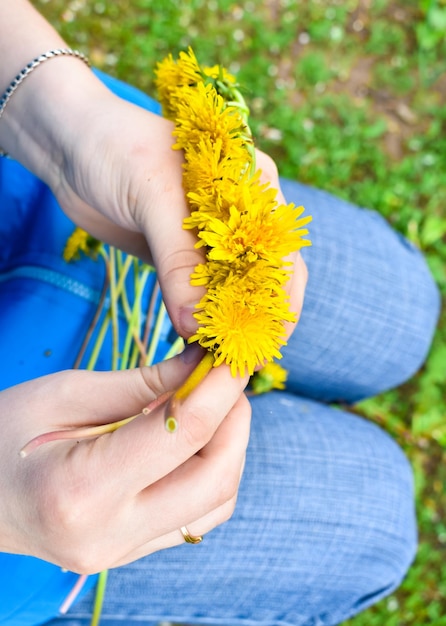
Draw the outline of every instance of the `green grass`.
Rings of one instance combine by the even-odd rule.
[[[71,44],[87,52],[95,65],[153,94],[153,70],[157,60],[192,45],[199,59],[210,64],[221,62],[237,73],[252,110],[251,121],[258,146],[276,158],[281,174],[330,191],[357,204],[374,208],[424,251],[444,298],[446,286],[446,0],[376,0],[372,2],[325,0],[238,0],[190,0],[186,2],[150,0],[72,0],[36,0],[36,4]],[[402,387],[357,405],[356,410],[384,426],[404,447],[414,467],[417,483],[417,504],[420,529],[420,552],[405,581],[396,593],[347,623],[343,626],[395,626],[446,625],[446,370],[446,316],[443,312],[430,356],[422,371]]]

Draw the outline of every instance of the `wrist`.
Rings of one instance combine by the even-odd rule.
[[[0,147],[49,184],[53,181],[64,158],[64,152],[70,149],[69,142],[82,137],[82,111],[99,88],[105,89],[100,82],[81,60],[68,56],[50,59],[35,68],[19,86],[8,103],[0,120]],[[36,10],[28,0],[16,0],[9,2],[0,0],[0,94],[0,98],[15,77],[31,61],[49,50],[67,48],[67,44],[47,21]]]
[[[71,144],[79,140],[82,135],[83,110],[105,89],[83,61],[87,62],[83,56],[75,52],[65,52],[65,47],[62,54],[59,49],[39,55],[37,62],[25,65],[25,69],[11,84],[12,91],[6,92],[8,97],[4,103],[3,115],[0,120],[0,145],[15,158],[48,183],[58,176],[58,171],[64,160],[64,155],[70,152]]]

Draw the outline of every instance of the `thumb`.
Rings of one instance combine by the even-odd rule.
[[[32,380],[5,391],[2,395],[2,404],[21,417],[16,422],[20,438],[27,436],[27,443],[23,442],[21,448],[21,456],[26,456],[34,449],[47,442],[80,437],[91,437],[93,427],[117,422],[141,414],[146,406],[158,399],[163,402],[184,382],[203,356],[203,351],[196,344],[185,349],[182,354],[153,366],[130,370],[101,372],[81,370],[67,370]],[[66,433],[61,435],[66,430],[72,431],[69,437]]]
[[[179,388],[196,366],[203,355],[203,350],[195,344],[188,347],[179,355],[151,366],[132,369],[123,371],[93,372],[77,370],[65,372],[70,378],[69,393],[86,407],[93,424],[115,421],[141,412],[143,408],[164,394],[174,391]],[[85,416],[79,419],[85,424]]]
[[[204,261],[202,251],[194,248],[195,238],[190,232],[185,231],[181,232],[174,228],[173,223],[169,232],[165,232],[165,245],[162,247],[162,236],[160,232],[157,245],[150,244],[153,259],[164,300],[169,316],[176,331],[181,337],[186,338],[190,336],[196,331],[197,322],[193,315],[196,310],[195,305],[199,302],[205,291],[204,287],[191,286],[191,276],[196,266]]]
[[[190,213],[182,184],[182,155],[170,148],[171,154],[170,159],[178,159],[177,163],[166,172],[155,174],[151,177],[146,188],[146,201],[140,204],[148,208],[140,214],[138,220],[147,239],[167,310],[173,325],[179,335],[186,338],[195,332],[197,323],[193,315],[195,308],[205,291],[202,287],[191,286],[190,279],[195,267],[204,261],[204,252],[202,248],[195,248],[197,239],[193,231],[183,229],[183,221]]]
[[[144,407],[167,392],[173,392],[179,387],[193,370],[203,355],[203,351],[195,344],[187,347],[183,353],[175,357],[152,366],[122,371],[102,371],[68,370],[38,378],[13,387],[2,392],[2,407],[19,417],[14,423],[22,421],[26,426],[25,431],[29,434],[35,431],[35,435],[40,434],[43,428],[48,431],[114,422],[141,412]]]

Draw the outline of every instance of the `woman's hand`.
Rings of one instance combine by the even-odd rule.
[[[104,97],[91,100],[83,115],[84,134],[74,134],[64,145],[74,146],[69,158],[65,158],[60,179],[52,186],[62,206],[72,219],[98,238],[115,244],[155,265],[166,305],[175,328],[180,335],[187,337],[195,331],[196,322],[191,313],[202,294],[201,288],[190,287],[190,276],[196,265],[203,261],[203,248],[195,248],[196,238],[192,231],[182,229],[183,220],[189,213],[182,182],[182,153],[173,149],[173,123],[107,93]],[[300,254],[295,252],[288,260],[294,264],[294,271],[288,285],[292,310],[299,315],[302,307],[307,275],[306,266]],[[278,191],[278,203],[286,203],[281,191],[276,164],[266,154],[257,151],[256,162],[262,173],[262,179]],[[292,330],[292,324],[287,326],[288,335]]]
[[[70,147],[70,155],[63,160],[63,166],[59,171],[59,178],[50,181],[54,192],[64,210],[73,220],[99,239],[114,244],[152,264],[156,267],[165,303],[175,329],[184,337],[190,336],[196,329],[196,322],[192,315],[195,305],[201,297],[202,289],[190,286],[190,277],[195,266],[203,260],[203,251],[195,248],[196,239],[193,233],[182,228],[183,220],[189,214],[182,182],[182,153],[173,150],[172,123],[123,100],[108,92],[88,103],[83,115],[83,132],[81,136],[71,133],[61,144]]]
[[[193,232],[183,230],[182,223],[188,212],[182,181],[182,153],[173,150],[172,126],[170,122],[125,101],[111,93],[91,71],[78,59],[69,56],[50,60],[33,71],[15,92],[4,112],[0,126],[0,145],[51,186],[62,207],[73,220],[97,238],[117,246],[155,265],[166,305],[174,327],[181,336],[188,337],[197,329],[192,313],[202,294],[201,288],[190,286],[190,275],[195,266],[202,261],[203,250],[194,248],[195,238]],[[13,3],[0,2],[0,89],[32,59],[46,50],[68,47],[64,41],[27,0],[17,0]],[[289,282],[292,309],[299,315],[306,281],[306,269],[300,255],[294,255],[295,275]],[[257,159],[265,180],[279,190],[277,170],[272,160],[259,153]]]
[[[41,64],[19,87],[5,110],[0,127],[0,145],[51,186],[62,207],[72,220],[99,239],[112,244],[156,266],[165,304],[175,328],[182,337],[189,337],[196,329],[196,322],[193,316],[194,306],[202,297],[202,289],[190,286],[190,276],[195,266],[203,260],[203,249],[194,248],[196,240],[193,232],[182,229],[183,220],[189,213],[182,184],[182,153],[173,150],[172,123],[116,96],[77,58],[63,57]],[[26,0],[18,0],[13,6],[7,3],[0,6],[0,35],[0,50],[6,58],[3,70],[10,66],[17,71],[35,55],[51,48],[67,46]],[[295,277],[289,284],[292,309],[299,314],[307,272],[299,255],[295,255],[296,268]],[[277,170],[271,159],[259,153],[257,159],[265,180],[279,190]],[[21,38],[14,36],[17,29],[21,29]]]
[[[192,535],[205,534],[231,516],[234,507],[249,435],[250,407],[242,392],[246,381],[233,378],[225,366],[213,369],[200,385],[182,404],[176,414],[180,428],[174,433],[168,433],[164,426],[166,405],[161,406],[148,415],[143,415],[112,433],[90,440],[69,440],[46,443],[22,459],[18,452],[30,439],[44,432],[118,420],[136,413],[161,394],[176,389],[196,365],[196,361],[189,363],[181,356],[149,368],[119,372],[68,371],[33,380],[0,393],[0,413],[3,422],[0,449],[1,480],[0,491],[0,551],[33,555],[79,573],[91,573],[121,565],[153,552],[185,542],[179,528],[186,525]]]

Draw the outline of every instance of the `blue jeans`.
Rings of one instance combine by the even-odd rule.
[[[282,181],[286,199],[304,205],[314,219],[310,229],[314,247],[303,251],[310,275],[303,312],[298,327],[284,352],[283,364],[289,369],[288,391],[271,393],[253,398],[252,435],[234,517],[207,535],[199,546],[183,545],[148,556],[142,560],[110,572],[101,626],[151,625],[163,620],[186,623],[234,626],[329,626],[343,621],[391,592],[402,580],[416,552],[416,528],[411,468],[401,450],[389,436],[371,422],[328,405],[334,402],[349,404],[404,382],[421,366],[429,348],[439,311],[439,295],[420,253],[375,213],[352,206],[332,196],[289,181]],[[91,591],[72,606],[67,615],[48,622],[48,626],[88,626],[95,594]]]

